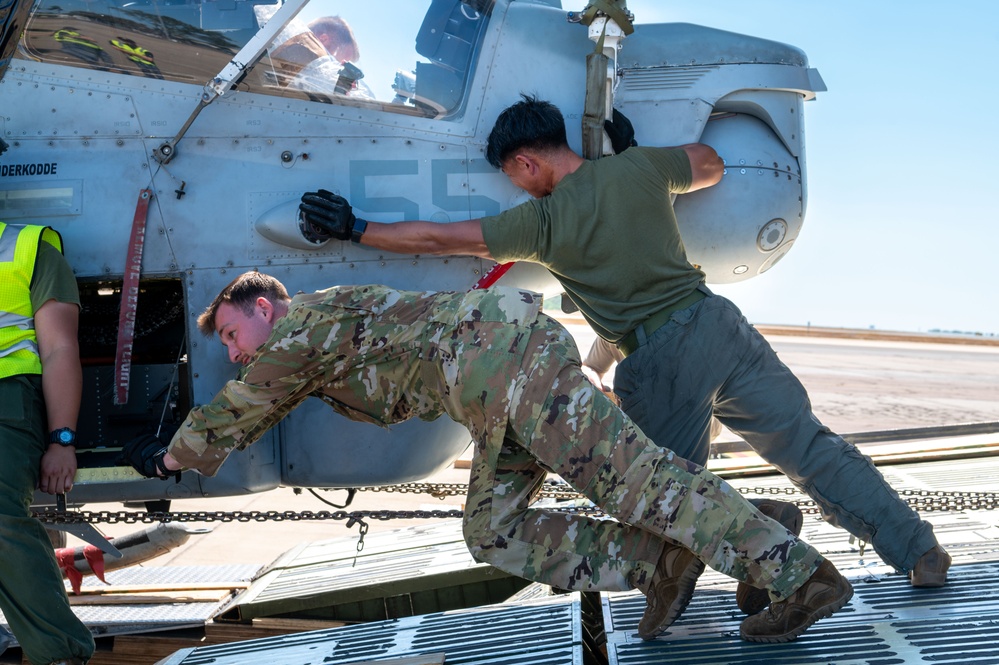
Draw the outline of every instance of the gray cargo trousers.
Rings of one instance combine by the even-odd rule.
[[[922,554],[938,544],[930,524],[923,520],[898,495],[866,455],[827,428],[814,416],[805,388],[732,302],[701,287],[709,296],[672,316],[668,322],[646,338],[638,349],[622,361],[616,371],[614,387],[623,409],[654,442],[697,464],[707,464],[712,414],[791,480],[793,484],[815,500],[825,520],[870,543],[885,561],[900,571],[910,571]]]

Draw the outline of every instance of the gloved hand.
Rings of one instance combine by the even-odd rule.
[[[605,120],[604,127],[610,141],[615,154],[619,154],[630,147],[639,145],[635,139],[635,133],[631,122],[624,114],[613,108],[612,116],[612,120]]]
[[[323,189],[316,192],[307,192],[302,197],[299,209],[299,213],[304,222],[323,230],[333,237],[339,240],[351,240],[355,225],[357,220],[352,211],[352,207],[345,198]]]
[[[169,470],[164,464],[163,458],[167,451],[167,446],[160,438],[149,432],[136,437],[124,445],[117,460],[117,464],[127,464],[131,466],[139,473],[148,478],[158,478],[164,480],[175,476],[179,481],[180,471]]]

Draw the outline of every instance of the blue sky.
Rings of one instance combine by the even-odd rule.
[[[735,300],[752,322],[914,331],[945,330],[999,334],[999,278],[992,194],[999,189],[991,163],[999,154],[999,137],[993,117],[999,110],[995,64],[999,46],[999,3],[965,0],[950,3],[787,0],[676,2],[668,0],[627,0],[638,24],[658,22],[689,22],[784,42],[803,49],[829,88],[806,106],[806,142],[809,198],[805,224],[793,250],[769,272],[742,283],[717,287],[717,291]],[[376,43],[382,16],[346,10],[362,44],[361,66],[369,75],[385,65],[386,73],[365,78],[390,80],[396,64],[407,59]],[[418,25],[427,3],[410,0],[383,0],[396,7],[392,14],[413,14],[410,21]],[[582,9],[587,1],[562,4],[568,9]]]
[[[957,330],[999,335],[999,289],[994,194],[999,188],[992,163],[999,151],[995,57],[999,47],[999,4],[981,1],[887,3],[840,0],[833,2],[782,1],[683,3],[658,0],[628,0],[637,22],[691,22],[789,43],[804,50],[829,89],[805,106],[809,198],[805,224],[794,249],[769,272],[743,283],[716,288],[738,303],[752,322],[821,325],[915,331]]]

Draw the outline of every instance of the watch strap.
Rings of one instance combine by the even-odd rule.
[[[351,242],[355,243],[359,243],[362,236],[366,230],[367,220],[360,218],[356,218],[352,229],[351,238]]]

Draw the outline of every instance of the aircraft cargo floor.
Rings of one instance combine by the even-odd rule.
[[[380,587],[390,619],[234,643],[184,648],[160,661],[164,665],[235,664],[300,665],[307,663],[432,663],[488,665],[539,663],[593,665],[650,665],[654,663],[729,664],[797,664],[884,665],[918,663],[999,663],[999,514],[994,510],[933,510],[923,513],[954,558],[950,582],[944,589],[915,589],[881,562],[870,547],[864,550],[845,533],[826,524],[806,508],[803,536],[827,555],[854,584],[856,595],[843,611],[816,624],[796,642],[780,645],[749,644],[738,639],[741,616],[734,602],[735,581],[709,569],[700,580],[692,602],[680,620],[656,641],[644,642],[634,632],[645,601],[639,593],[571,594],[542,597],[531,586],[504,602],[490,601],[508,583],[462,553],[457,520],[372,535],[354,566],[356,540],[351,538],[299,545],[258,574],[253,583],[215,615],[247,619],[278,611],[282,617],[333,618],[332,607],[340,596],[370,597]],[[940,497],[936,492],[993,492],[999,472],[999,458],[978,458],[886,466],[885,475],[902,494],[915,492]],[[450,586],[477,589],[472,601],[494,604],[446,610],[447,594],[435,596],[429,605],[403,589],[437,586],[450,575],[459,582]],[[760,487],[799,500],[780,476],[734,479],[732,484],[751,495]],[[436,610],[410,617],[391,608],[420,606]],[[483,592],[485,582],[500,585]],[[342,584],[344,576],[355,578],[351,584]]]

